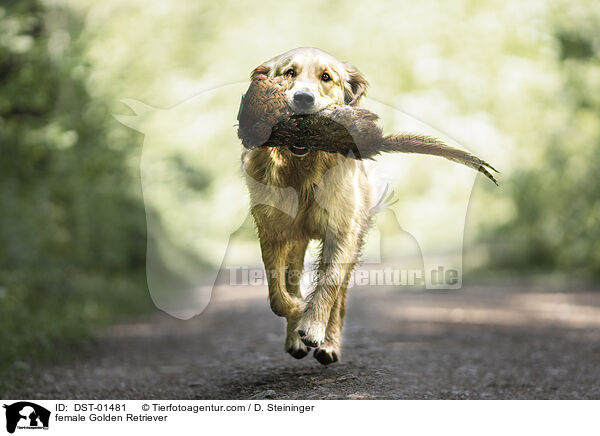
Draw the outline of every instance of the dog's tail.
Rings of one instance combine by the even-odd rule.
[[[452,161],[457,162],[472,168],[482,173],[493,182],[498,185],[496,180],[489,170],[499,172],[488,163],[472,154],[468,152],[451,147],[436,139],[428,136],[409,134],[402,134],[398,135],[392,135],[385,137],[381,147],[381,152],[397,152],[427,154],[443,157]]]

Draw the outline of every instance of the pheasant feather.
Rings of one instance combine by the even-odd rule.
[[[439,156],[475,169],[483,174],[497,185],[497,181],[490,171],[498,172],[490,164],[468,152],[448,146],[441,141],[431,137],[414,134],[403,134],[384,136],[381,129],[375,124],[379,117],[375,114],[365,109],[347,105],[331,105],[319,112],[308,114],[296,114],[289,108],[285,95],[287,86],[284,78],[278,78],[271,80],[260,74],[252,82],[247,92],[243,97],[238,115],[239,126],[238,135],[246,148],[267,147],[276,147],[303,148],[341,154],[358,159],[368,159],[382,153],[393,152],[413,153]]]

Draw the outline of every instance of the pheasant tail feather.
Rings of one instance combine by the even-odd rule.
[[[495,168],[483,160],[468,152],[451,147],[436,139],[428,136],[408,134],[402,134],[398,135],[392,135],[385,137],[382,146],[382,152],[398,152],[424,154],[439,156],[462,164],[472,168],[482,173],[494,183],[498,185],[497,181],[491,173],[490,170],[498,172]]]

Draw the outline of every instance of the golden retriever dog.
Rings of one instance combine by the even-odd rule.
[[[357,261],[369,224],[374,204],[371,183],[361,161],[326,152],[309,150],[303,147],[263,147],[243,151],[242,161],[252,203],[252,214],[257,227],[264,265],[267,273],[270,305],[275,314],[287,319],[286,351],[297,359],[304,358],[314,346],[314,357],[324,365],[335,362],[341,357],[341,334],[345,311],[346,292],[351,273]],[[286,94],[289,105],[295,113],[310,113],[318,111],[333,103],[357,105],[369,84],[357,69],[316,48],[297,48],[275,57],[254,69],[250,78],[263,74],[271,78],[286,76],[288,85]],[[321,246],[313,284],[305,300],[301,294],[300,283],[307,246],[310,240],[319,240]],[[291,215],[272,205],[289,201],[278,193],[291,187],[297,194],[297,213]],[[256,187],[264,185],[282,189],[267,191]],[[266,191],[282,198],[264,199]]]

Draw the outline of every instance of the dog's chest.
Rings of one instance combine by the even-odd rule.
[[[357,217],[357,210],[364,209],[365,205],[362,186],[366,181],[361,176],[362,172],[357,169],[359,162],[350,159],[344,164],[339,164],[336,158],[334,162],[313,161],[314,165],[302,166],[293,164],[279,166],[271,165],[269,161],[260,159],[267,156],[264,150],[254,150],[244,161],[247,182],[252,202],[252,212],[259,229],[288,238],[299,238],[322,239],[328,229],[338,232],[349,226]],[[328,160],[330,155],[322,155]]]

